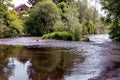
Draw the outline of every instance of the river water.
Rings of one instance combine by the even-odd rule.
[[[120,65],[120,43],[116,42],[113,42],[110,38],[109,40],[109,35],[95,35],[87,36],[90,38],[91,42],[71,41],[51,40],[43,40],[39,37],[25,37],[13,38],[1,39],[0,42],[0,80],[87,80],[95,77],[100,76],[105,73],[111,71],[115,69],[119,69]]]

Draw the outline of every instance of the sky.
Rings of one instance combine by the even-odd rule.
[[[103,7],[98,3],[100,2],[96,2],[99,0],[88,0],[88,2],[89,4],[97,9],[99,13],[99,15],[105,16],[105,14],[103,10],[101,8]]]
[[[12,3],[13,3],[15,7],[21,5],[19,4],[24,4],[28,5],[27,2],[29,0],[13,0]]]

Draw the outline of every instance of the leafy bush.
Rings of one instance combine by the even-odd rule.
[[[8,11],[6,20],[7,20],[6,24],[7,23],[6,27],[7,25],[5,32],[4,31],[5,37],[11,37],[18,36],[23,34],[23,21],[18,18],[20,17],[18,17],[16,12],[14,11]]]
[[[58,22],[57,20],[54,26],[55,31],[61,31],[59,32],[63,31],[66,31],[66,28],[65,23],[62,22],[62,20],[58,20]]]
[[[115,20],[112,25],[110,31],[111,29],[110,33],[110,36],[113,40],[120,41],[120,20]]]
[[[26,24],[27,28],[26,28],[28,33],[35,36],[40,36],[44,34],[50,33],[50,32],[54,31],[54,28],[53,27],[56,22],[56,20],[57,22],[59,18],[60,20],[59,10],[55,3],[54,3],[51,1],[46,0],[46,1],[39,2],[35,5],[31,11],[31,12],[28,19],[27,18]]]
[[[7,9],[4,4],[1,4],[0,2],[0,38],[9,37],[17,36],[23,33],[23,22],[18,18],[17,14],[14,10],[12,11],[7,10]]]
[[[52,33],[43,35],[42,38],[45,39],[54,39],[63,40],[67,40],[71,41],[74,40],[73,35],[67,32],[54,32]]]
[[[18,33],[15,28],[11,27],[12,28],[5,28],[5,29],[4,33],[3,31],[4,37],[13,37],[18,36]]]
[[[94,34],[96,32],[96,28],[92,21],[90,20],[91,21],[84,22],[82,30],[82,32],[84,35],[89,34]]]

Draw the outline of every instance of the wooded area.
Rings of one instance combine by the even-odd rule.
[[[9,8],[14,6],[11,4],[11,0],[1,0],[0,5],[0,37],[2,38],[6,37],[25,36],[44,36],[42,37],[46,39],[53,38],[58,39],[62,39],[67,36],[68,38],[71,37],[70,39],[73,40],[80,40],[84,35],[93,34],[101,34],[110,32],[111,38],[118,41],[120,40],[120,36],[119,38],[120,33],[119,28],[120,24],[119,17],[120,17],[119,12],[120,11],[119,6],[120,1],[116,1],[112,0],[111,1],[107,0],[100,0],[100,2],[107,15],[107,16],[104,17],[99,15],[99,14],[96,8],[94,7],[89,6],[88,1],[86,0],[81,1],[81,0],[76,1],[72,0],[29,0],[29,4],[30,4],[33,6],[26,11],[21,11],[20,14],[24,14],[28,16],[21,16],[21,18],[15,10],[10,10]],[[110,31],[109,29],[110,27]]]

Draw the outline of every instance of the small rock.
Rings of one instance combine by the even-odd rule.
[[[90,39],[87,37],[82,38],[81,40],[86,42],[90,42]]]

